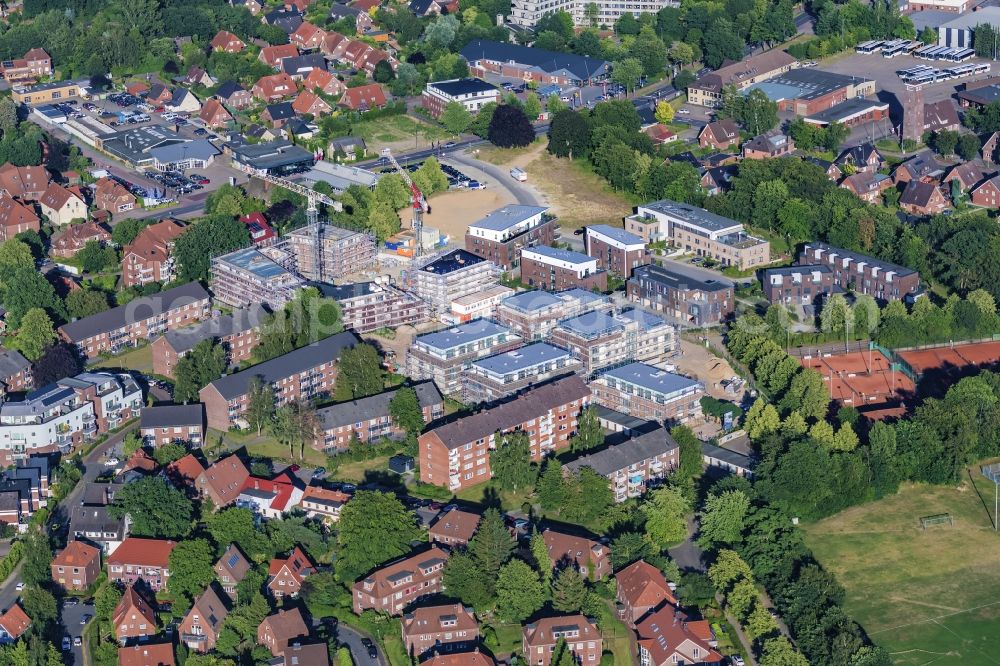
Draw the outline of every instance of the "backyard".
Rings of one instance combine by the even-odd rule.
[[[994,665],[1000,644],[1000,573],[996,566],[996,553],[1000,540],[991,523],[995,486],[980,475],[976,467],[955,487],[907,485],[895,496],[857,507],[805,528],[806,541],[821,564],[835,574],[846,590],[845,610],[857,620],[876,644],[886,647],[897,664],[908,666]],[[949,513],[954,523],[921,529],[920,517]]]

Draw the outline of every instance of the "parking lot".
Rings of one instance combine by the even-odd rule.
[[[460,189],[479,190],[486,189],[486,183],[470,177],[455,167],[445,163],[441,163],[441,168],[448,180],[449,190]],[[411,173],[415,172],[423,165],[424,161],[420,161],[401,165],[404,169]],[[384,174],[392,174],[397,173],[393,167],[383,167],[379,169],[379,173]],[[383,158],[378,161],[383,164],[388,161]]]

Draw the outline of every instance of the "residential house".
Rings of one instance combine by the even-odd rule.
[[[978,206],[989,208],[996,208],[1000,207],[1000,176],[995,176],[982,182],[973,188],[971,192],[971,203]]]
[[[547,528],[543,531],[542,536],[548,552],[549,564],[552,568],[561,568],[565,566],[573,566],[586,578],[595,581],[600,580],[612,573],[610,558],[610,549],[606,545],[588,538],[557,531]]]
[[[155,224],[145,227],[132,242],[124,247],[122,262],[122,280],[125,287],[142,286],[153,282],[168,283],[175,278],[175,267],[172,252],[176,240],[186,229],[185,224],[173,219],[165,219]]]
[[[315,117],[331,113],[332,109],[328,103],[310,90],[306,89],[298,95],[291,105],[295,113],[300,115],[309,114]]]
[[[476,647],[473,651],[457,653],[435,654],[421,663],[421,666],[496,666],[496,661],[490,656],[482,652]]]
[[[475,320],[451,328],[416,336],[408,352],[406,362],[406,374],[416,380],[433,380],[445,395],[456,395],[462,392],[462,374],[466,366],[474,360],[519,347],[523,342],[519,336],[513,335],[509,329],[487,320]]]
[[[122,647],[118,648],[118,666],[175,666],[173,643],[145,644]]]
[[[154,592],[163,589],[169,576],[169,556],[176,544],[174,541],[168,540],[128,537],[107,558],[108,579],[131,586],[141,579]]]
[[[764,270],[760,276],[765,298],[771,303],[779,303],[787,305],[818,305],[821,300],[833,293],[833,272],[828,265],[796,265]]]
[[[434,117],[438,119],[450,103],[457,102],[473,115],[477,114],[482,107],[489,103],[498,103],[500,99],[500,93],[496,86],[480,79],[469,77],[428,83],[422,95],[421,101],[422,107]]]
[[[638,418],[661,423],[683,423],[701,416],[700,398],[705,394],[704,387],[694,379],[671,373],[646,363],[636,362],[609,369],[591,381],[590,386],[596,402],[606,407]]]
[[[942,181],[943,184],[947,184],[951,187],[950,183],[956,180],[961,191],[966,192],[970,190],[987,178],[995,174],[995,172],[987,169],[974,162],[963,162],[952,167],[945,176]]]
[[[134,584],[128,583],[121,599],[115,609],[112,618],[112,624],[117,639],[122,645],[133,640],[141,641],[158,633],[157,623],[155,611],[152,605],[136,588]]]
[[[773,133],[758,136],[743,144],[742,153],[744,159],[772,159],[791,155],[795,150],[795,143],[790,137],[780,133]]]
[[[388,103],[385,93],[379,84],[375,83],[347,89],[338,104],[350,110],[363,112],[368,110],[384,108]]]
[[[715,196],[725,191],[729,190],[731,182],[738,172],[738,168],[734,165],[726,165],[726,166],[707,168],[702,175],[700,181],[700,185],[708,196]]]
[[[424,597],[440,593],[442,586],[443,569],[450,554],[438,547],[432,547],[425,551],[382,566],[367,576],[357,581],[352,585],[353,607],[355,613],[360,614],[365,610],[370,609],[396,616],[401,615],[406,607]]]
[[[507,397],[550,379],[573,372],[585,373],[587,369],[582,362],[567,350],[545,342],[534,342],[512,351],[473,361],[463,372],[462,400],[468,404],[491,402]]]
[[[280,129],[290,120],[294,118],[296,113],[291,103],[287,102],[280,102],[269,104],[261,115],[262,120],[268,122],[273,128]]]
[[[987,136],[983,137],[980,155],[983,160],[989,164],[993,164],[997,162],[997,150],[1000,145],[1000,130]]]
[[[419,607],[404,615],[401,623],[402,638],[407,654],[412,655],[419,660],[431,654],[449,654],[455,652],[464,652],[474,647],[477,643],[480,635],[478,623],[472,610],[460,604],[443,605]]]
[[[303,494],[302,482],[293,474],[285,471],[272,478],[268,479],[252,476],[248,477],[244,483],[236,502],[237,506],[248,508],[257,516],[264,519],[278,519],[298,504]]]
[[[303,81],[304,90],[309,91],[319,91],[327,95],[336,96],[341,94],[346,88],[345,84],[341,81],[332,73],[324,69],[314,68],[309,73]],[[334,5],[339,8],[342,5]]]
[[[234,453],[213,463],[200,474],[195,483],[196,487],[201,495],[210,499],[216,509],[220,509],[236,501],[250,473],[243,461]]]
[[[661,123],[657,123],[643,129],[643,133],[650,138],[654,145],[661,145],[673,142],[678,140],[678,136],[665,125]]]
[[[190,609],[178,626],[181,641],[191,650],[201,653],[205,653],[214,649],[224,622],[229,612],[227,602],[211,583],[200,596],[196,598]]]
[[[211,41],[210,45],[213,51],[221,51],[229,53],[240,53],[246,48],[246,44],[238,37],[232,33],[224,30],[220,30]]]
[[[677,664],[720,664],[724,659],[713,647],[714,639],[711,628],[705,620],[691,621],[671,605],[665,604],[658,610],[648,615],[635,626],[638,637],[639,662],[653,666],[673,666]]]
[[[73,506],[70,511],[69,531],[74,539],[83,541],[100,549],[105,557],[117,550],[127,537],[131,524],[131,520],[127,515],[120,518],[112,518],[108,511],[107,505],[121,484],[95,484],[95,490],[106,494],[107,499],[105,505],[87,505]],[[112,486],[107,488],[100,486]]]
[[[215,79],[202,68],[197,66],[191,66],[183,80],[188,85],[200,85],[206,87],[213,87],[216,83]]]
[[[818,242],[810,242],[805,245],[797,260],[797,265],[811,265],[820,264],[828,266],[834,273],[834,285],[842,289],[871,295],[882,301],[901,300],[917,293],[920,283],[920,275],[914,270],[859,253]]]
[[[327,69],[327,64],[324,56],[320,53],[308,53],[292,58],[287,58],[281,61],[281,70],[288,75],[295,81],[302,81],[313,71],[317,69],[323,70]]]
[[[253,565],[243,553],[236,544],[230,544],[221,557],[214,566],[216,578],[223,590],[230,600],[235,602],[237,598],[237,586],[245,577],[248,572],[252,569]]]
[[[630,627],[633,627],[651,612],[655,611],[665,604],[676,606],[678,602],[673,590],[661,571],[643,560],[639,560],[616,572],[615,577],[616,598],[621,607],[620,613]]]
[[[949,203],[936,184],[917,181],[909,181],[900,196],[899,205],[901,209],[913,215],[934,215],[950,207]]]
[[[556,218],[548,213],[548,207],[513,204],[495,210],[489,213],[482,219],[469,225],[465,238],[465,249],[476,256],[487,259],[508,272],[521,266],[521,250],[538,245],[547,245],[554,242],[557,226]]]
[[[384,438],[403,439],[407,433],[394,422],[390,414],[390,406],[399,389],[366,397],[338,403],[318,409],[316,413],[318,424],[316,440],[311,443],[314,448],[331,453],[347,450],[353,439],[363,444],[374,444]],[[416,394],[425,424],[444,416],[444,400],[433,382],[420,382],[410,387]]]
[[[187,454],[179,459],[168,464],[164,470],[166,478],[177,488],[186,491],[190,491],[189,494],[194,494],[198,477],[204,472],[205,468],[200,459],[193,454]]]
[[[581,614],[564,616],[548,617],[523,626],[522,633],[522,652],[526,663],[532,666],[549,666],[556,646],[560,639],[564,640],[573,657],[573,662],[586,665],[595,664],[601,659],[603,648],[602,634],[594,622]]]
[[[930,150],[924,150],[898,165],[893,173],[894,182],[898,185],[913,180],[919,180],[927,182],[934,182],[944,174],[944,167],[939,164]]]
[[[429,542],[450,548],[466,547],[478,528],[481,518],[478,514],[454,508],[439,515],[428,531]]]
[[[42,166],[28,166],[18,167],[8,162],[0,167],[0,192],[5,193],[8,197],[31,202],[38,201],[42,196],[50,183],[50,177],[48,171]]]
[[[243,109],[253,105],[253,95],[238,83],[231,81],[226,81],[216,90],[215,97],[227,105],[235,109]]]
[[[87,216],[87,204],[80,196],[69,189],[51,182],[39,200],[42,213],[47,217],[52,224],[59,226],[69,225],[74,219],[86,220]]]
[[[229,5],[236,7],[244,7],[254,16],[256,16],[262,12],[264,8],[263,3],[259,0],[229,0]]]
[[[95,207],[113,214],[127,212],[135,207],[137,200],[122,184],[108,177],[102,177],[94,183],[94,203]]]
[[[31,208],[12,198],[7,193],[0,193],[0,241],[4,241],[14,237],[18,234],[25,231],[40,231],[40,219]]]
[[[17,58],[0,63],[0,74],[9,83],[21,83],[33,81],[53,75],[51,58],[44,49],[36,47],[28,50],[22,58]]]
[[[63,550],[56,554],[50,565],[53,582],[65,590],[81,591],[85,590],[97,580],[101,573],[101,550],[81,541],[70,541]]]
[[[269,577],[267,588],[272,597],[278,601],[286,597],[297,597],[301,589],[303,580],[316,571],[316,566],[300,546],[295,546],[287,557],[271,559],[269,566]]]
[[[440,314],[450,312],[452,303],[458,298],[481,291],[498,283],[501,271],[497,265],[463,249],[455,249],[443,255],[432,255],[428,257],[415,259],[404,281],[403,288],[428,303],[433,313]]]
[[[279,666],[331,666],[328,644],[326,641],[304,643],[293,639],[285,650],[284,659]]]
[[[514,289],[501,285],[495,285],[477,293],[461,297],[452,302],[452,309],[448,316],[450,320],[459,323],[464,323],[483,318],[493,318],[500,303],[506,298],[516,293]]]
[[[723,119],[710,122],[704,126],[698,135],[699,145],[703,148],[712,147],[718,150],[725,150],[738,147],[740,139],[739,127],[735,120],[731,119]]]
[[[499,41],[475,39],[469,42],[460,53],[468,63],[471,74],[483,78],[492,75],[520,79],[524,81],[534,81],[540,85],[551,84],[566,86],[596,85],[606,80],[609,74],[609,63],[600,59],[530,47]]]
[[[111,241],[111,234],[105,227],[91,220],[82,223],[69,226],[52,237],[50,252],[52,256],[70,258],[85,247],[88,242],[93,241],[102,246]]]
[[[856,173],[861,172],[875,173],[885,166],[885,159],[872,143],[863,143],[846,149],[838,157],[835,162],[841,170],[848,168]]]
[[[335,22],[345,18],[350,18],[355,19],[356,33],[361,34],[373,26],[373,19],[368,13],[357,7],[339,4],[335,3],[331,8],[329,18]]]
[[[203,405],[199,403],[192,404],[147,406],[142,408],[140,420],[140,433],[146,445],[156,448],[169,443],[185,443],[199,449],[202,445],[205,430]]]
[[[206,101],[199,113],[199,118],[205,123],[206,127],[215,129],[227,127],[233,120],[233,117],[225,108],[220,100],[215,97]]]
[[[574,473],[587,468],[608,479],[615,501],[620,502],[641,496],[655,483],[661,482],[678,467],[679,459],[679,446],[665,428],[657,428],[564,464],[564,471]]]
[[[424,17],[442,14],[445,4],[444,0],[411,0],[408,5],[411,12],[418,17]]]
[[[847,177],[840,183],[840,187],[849,190],[865,202],[872,204],[879,204],[883,193],[894,186],[891,178],[886,175],[870,171],[861,171]]]
[[[949,131],[958,132],[963,128],[955,104],[950,97],[935,102],[924,104],[924,114],[923,131],[932,133],[942,131]]]
[[[265,618],[258,627],[257,638],[257,643],[269,649],[274,656],[283,656],[294,639],[309,636],[309,629],[301,612],[296,606],[287,610],[283,609]]]
[[[339,520],[341,509],[351,498],[350,494],[337,490],[331,490],[318,486],[309,486],[305,490],[300,501],[300,507],[306,514],[308,518],[320,518],[336,524]]]
[[[272,240],[276,238],[275,232],[269,225],[263,214],[259,212],[253,212],[240,217],[240,221],[246,225],[253,241],[255,245],[259,246],[272,244]]]
[[[289,36],[289,42],[302,50],[314,50],[319,49],[326,34],[324,30],[307,21],[303,21]]]
[[[10,349],[0,349],[0,398],[6,397],[7,394],[29,390],[35,385],[32,373],[32,365],[20,352]]]
[[[172,92],[171,98],[164,103],[164,106],[167,111],[175,113],[198,113],[201,108],[201,102],[188,90],[177,86]]]
[[[164,85],[159,83],[156,83],[151,86],[146,97],[147,103],[154,105],[164,105],[173,98],[172,91]]]
[[[258,58],[261,62],[275,69],[279,69],[282,60],[289,58],[298,56],[299,52],[294,44],[284,44],[282,45],[268,46],[261,49]]]
[[[261,77],[254,85],[251,90],[254,97],[264,102],[269,103],[291,96],[296,93],[296,85],[293,79],[287,73],[282,72],[277,74]]]
[[[279,7],[264,15],[263,22],[278,28],[290,36],[303,21],[302,13],[294,7]]]
[[[27,630],[31,623],[31,619],[22,608],[19,603],[16,602],[0,615],[0,644],[7,644],[15,642]]]

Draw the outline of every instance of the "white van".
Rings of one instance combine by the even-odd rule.
[[[524,170],[514,167],[516,168],[511,169],[510,172],[511,177],[520,182],[523,182],[527,180],[527,174]]]

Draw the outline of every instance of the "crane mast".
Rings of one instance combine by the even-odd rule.
[[[400,166],[389,148],[383,148],[380,155],[387,158],[410,190],[411,195],[412,221],[412,227],[414,231],[416,246],[414,251],[416,257],[422,256],[422,217],[428,206],[425,197],[410,176],[408,171]]]

